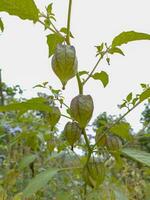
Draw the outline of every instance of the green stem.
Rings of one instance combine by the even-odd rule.
[[[85,129],[84,128],[82,132],[86,143],[89,153],[90,151],[91,153],[91,149],[89,141],[87,136],[86,133]]]
[[[48,29],[54,33],[60,34],[59,35],[63,38],[64,38],[65,41],[66,39],[59,31],[51,21],[51,26],[52,24],[53,30],[51,27],[47,27]],[[45,23],[43,21],[39,20],[38,21],[38,22],[45,26]],[[41,17],[42,16],[45,18],[47,18],[47,16],[41,13]]]
[[[72,120],[72,118],[66,115],[62,114],[61,115],[61,116],[66,118]]]
[[[37,21],[44,26],[45,26],[45,23],[40,20]],[[55,33],[55,30],[51,29],[53,28],[47,27],[48,29],[54,33]]]
[[[108,53],[109,47],[108,47],[106,51],[104,51],[100,58],[98,60],[94,67],[86,79],[84,80],[83,85],[87,84],[86,83],[91,77],[95,71],[98,66],[100,62],[107,53]]]
[[[80,78],[79,74],[77,72],[76,76],[78,84],[79,92],[79,94],[83,94],[83,85]]]
[[[87,184],[85,182],[84,187],[84,195],[83,200],[86,200],[87,190]]]
[[[83,133],[82,131],[84,138],[84,139],[86,143],[86,145],[88,149],[88,153],[86,162],[84,167],[86,167],[89,162],[89,161],[91,157],[92,151],[93,153],[93,148],[91,148],[88,137],[87,137],[85,129],[83,129]]]
[[[70,44],[70,29],[71,15],[72,1],[73,0],[69,0],[68,14],[67,27],[67,32],[66,41],[69,46]]]
[[[92,70],[86,79],[84,80],[83,85],[88,81],[93,74],[99,64],[103,57],[104,56],[101,56]]]

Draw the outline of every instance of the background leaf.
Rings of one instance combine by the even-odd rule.
[[[101,73],[95,73],[93,76],[92,74],[92,78],[96,80],[100,80],[102,83],[104,87],[106,87],[109,81],[109,77],[107,73],[103,71],[99,72]]]
[[[117,135],[124,139],[129,140],[133,139],[132,138],[132,135],[130,133],[130,127],[128,123],[122,122],[118,124],[117,124],[111,128],[111,132],[112,132]]]
[[[43,101],[42,103],[43,99],[39,98],[34,98],[29,100],[28,100],[25,102],[11,104],[4,106],[0,106],[0,112],[4,112],[17,111],[21,111],[25,112],[29,110],[35,110],[42,111],[51,112],[52,110],[50,106],[45,104]]]
[[[129,42],[140,40],[150,40],[150,35],[145,33],[141,33],[132,31],[127,31],[129,32],[123,32],[114,38],[112,42],[112,47],[121,46],[123,44],[125,44]]]
[[[55,50],[57,46],[57,44],[62,43],[64,40],[64,38],[62,37],[57,33],[53,34],[49,34],[47,37],[47,42],[49,49],[49,57],[54,54]]]
[[[31,155],[27,155],[23,157],[19,163],[19,169],[24,169],[24,168],[29,166],[29,164],[33,162],[37,157],[37,155],[33,154],[29,154]]]
[[[53,176],[57,174],[58,170],[59,169],[48,168],[50,169],[48,169],[41,173],[36,176],[31,180],[25,189],[24,188],[23,194],[25,197],[29,197],[36,193],[36,192],[42,188],[50,181]]]
[[[150,153],[147,153],[147,152],[136,149],[127,148],[123,148],[125,149],[122,149],[122,154],[128,156],[126,157],[130,157],[130,158],[139,162],[145,165],[150,167]]]
[[[33,0],[0,0],[0,11],[3,11],[9,13],[10,15],[14,15],[20,17],[21,19],[25,19],[32,20],[34,22],[38,21],[38,10],[36,6],[36,5]]]

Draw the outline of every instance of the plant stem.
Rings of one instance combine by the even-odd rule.
[[[92,150],[90,146],[89,140],[86,134],[85,127],[82,132],[87,146],[88,150],[88,152],[90,152],[91,154]]]
[[[68,14],[67,27],[67,32],[66,41],[69,46],[70,44],[70,29],[71,15],[72,1],[73,0],[69,0]]]
[[[87,190],[87,184],[85,182],[84,187],[84,198],[83,196],[84,199],[82,200],[86,200]]]
[[[80,78],[79,74],[77,73],[76,77],[77,79],[79,91],[79,94],[83,94],[83,85]]]
[[[83,85],[86,83],[93,74],[99,64],[103,57],[102,55],[97,62],[92,70],[86,79],[84,80]]]
[[[66,115],[62,114],[61,115],[61,116],[66,118],[72,120],[72,118]]]
[[[50,28],[52,27],[47,27],[48,29],[54,33],[56,33],[60,35],[60,37],[64,38],[65,41],[66,39],[59,31],[58,29],[57,31],[57,29],[51,21],[51,24],[54,29]],[[38,20],[38,22],[45,26],[45,23],[40,20]],[[46,16],[42,14],[43,17],[47,17]]]
[[[48,29],[54,33],[55,33],[55,29],[54,31],[51,27],[47,27]],[[44,27],[45,25],[45,23],[40,20],[37,21],[42,24]]]

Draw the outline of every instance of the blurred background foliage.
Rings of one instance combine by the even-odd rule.
[[[62,132],[60,132],[56,125],[52,130],[48,120],[42,111],[29,111],[23,114],[17,111],[0,113],[0,196],[0,200],[16,200],[23,199],[22,192],[29,182],[38,174],[50,167],[55,169],[68,168],[73,170],[65,170],[58,173],[42,188],[30,197],[24,199],[33,200],[48,200],[46,199],[59,200],[84,199],[85,188],[80,167],[85,160],[84,144],[81,137],[81,139],[77,147],[72,152]],[[149,167],[145,166],[140,163],[127,158],[123,155],[118,156],[115,154],[110,155],[104,153],[102,158],[100,152],[95,150],[94,159],[97,160],[103,160],[106,156],[106,174],[104,183],[96,189],[87,188],[87,199],[104,200],[114,199],[121,200],[149,200],[150,194],[149,188],[150,186],[150,171]],[[131,140],[122,140],[124,146],[128,147],[133,146],[137,149],[144,150],[150,153],[150,128],[149,124],[150,118],[150,104],[146,104],[144,110],[141,114],[141,122],[143,127],[139,132],[135,134],[129,123],[124,119],[119,123],[127,125],[132,138]],[[25,100],[22,96],[23,90],[18,85],[11,87],[3,83],[1,87],[3,88],[3,103],[6,104],[21,102]],[[103,111],[93,122],[92,127],[95,133],[112,124],[119,117],[110,115]],[[41,97],[46,99],[47,104],[52,105],[52,99],[47,94],[39,93],[37,98]],[[96,136],[89,131],[88,132],[88,137],[93,141]]]

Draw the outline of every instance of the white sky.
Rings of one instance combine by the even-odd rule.
[[[133,30],[139,32],[150,33],[150,11],[149,13],[150,4],[149,0],[128,0],[124,1],[116,0],[107,0],[103,1],[97,0],[73,0],[72,21],[71,29],[76,39],[72,41],[72,42],[76,48],[80,70],[91,70],[97,60],[95,56],[95,50],[94,46],[99,44],[102,42],[108,42],[109,45],[113,38],[121,32]],[[62,87],[58,79],[51,70],[51,61],[48,57],[48,48],[46,44],[46,35],[50,32],[44,32],[43,27],[39,24],[34,24],[27,20],[23,21],[17,17],[12,17],[5,13],[0,13],[5,25],[5,29],[4,33],[0,35],[0,67],[3,71],[3,81],[9,84],[20,84],[23,88],[27,89],[26,94],[27,98],[33,96],[38,90],[32,89],[33,86],[44,81],[49,81],[54,88]],[[97,81],[90,80],[85,89],[85,94],[91,94],[95,103],[95,109],[93,119],[101,112],[105,111],[109,114],[117,115],[124,112],[118,109],[117,105],[121,103],[123,98],[125,98],[129,92],[140,93],[140,83],[149,83],[150,77],[150,41],[140,41],[125,45],[122,49],[127,56],[115,55],[111,57],[111,66],[108,66],[105,61],[101,63],[98,71],[102,69],[107,71],[110,76],[110,82],[106,89]],[[54,11],[58,20],[57,24],[59,28],[66,26],[67,7],[68,1],[66,0],[57,0],[53,1],[47,0],[35,0],[37,6],[42,9],[49,3],[54,2]],[[139,118],[144,105],[141,105],[126,118],[132,125],[136,131],[140,128]],[[75,79],[72,79],[69,83],[64,94],[66,97],[66,101],[69,105],[70,100],[78,93]]]

